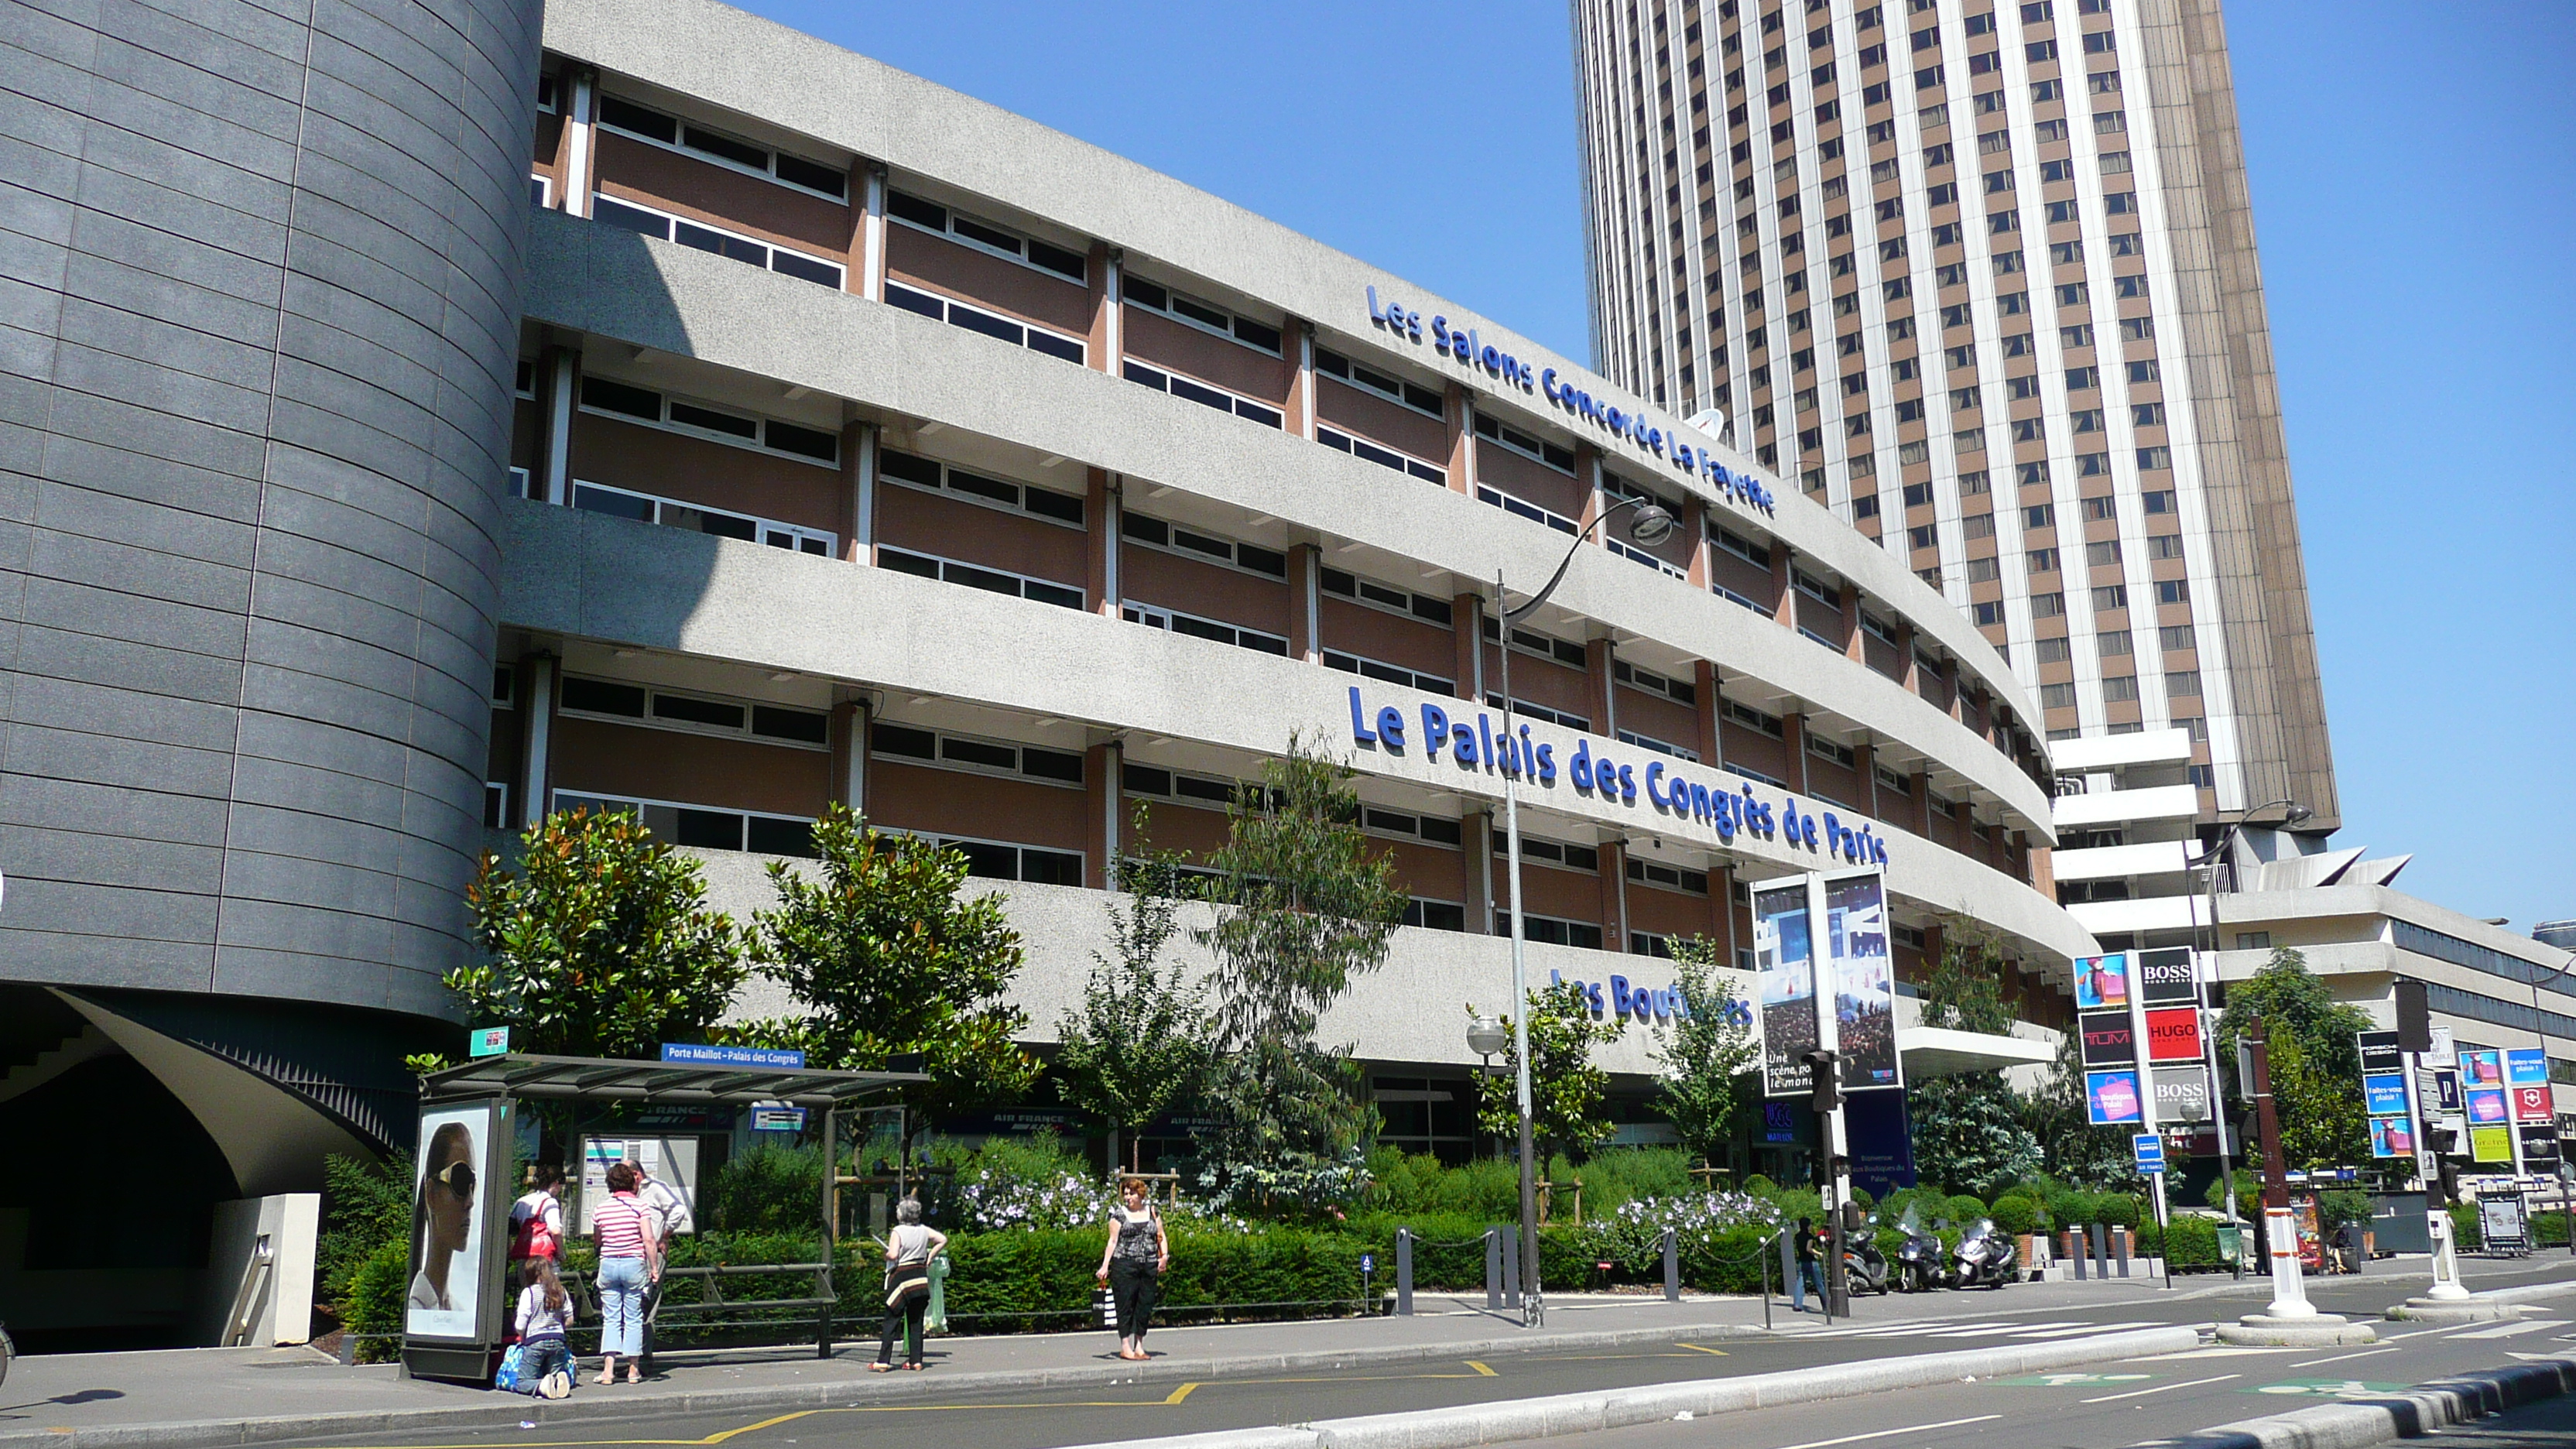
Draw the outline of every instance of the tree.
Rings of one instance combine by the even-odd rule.
[[[519,874],[488,853],[468,891],[473,937],[487,959],[449,972],[444,983],[464,1001],[469,1025],[508,1025],[518,1051],[580,1056],[654,1058],[661,1042],[699,1040],[724,1015],[745,975],[742,932],[728,916],[704,907],[705,887],[696,861],[655,840],[640,819],[627,812],[550,814],[525,830]]]
[[[1760,1049],[1747,1024],[1737,1019],[1739,1004],[1732,982],[1717,970],[1721,948],[1703,937],[1672,942],[1676,987],[1682,1006],[1653,1055],[1663,1074],[1658,1080],[1658,1102],[1686,1148],[1714,1166],[1731,1139],[1738,1101],[1737,1076],[1758,1065]]]
[[[1917,1081],[1907,1088],[1915,1166],[1920,1179],[1983,1194],[2038,1172],[2044,1157],[2038,1139],[2023,1122],[2024,1105],[2000,1071],[1974,1071]],[[1944,934],[1944,949],[1922,987],[1922,1024],[1928,1027],[2000,1035],[2008,1034],[2015,1017],[2001,993],[2001,951],[1990,941],[1975,940],[1955,922]]]
[[[2046,1172],[2068,1184],[2092,1190],[2132,1190],[2141,1185],[2130,1143],[2133,1129],[2092,1126],[2087,1105],[2080,1033],[2071,1029],[2062,1033],[2057,1056],[2036,1093],[2025,1101],[2024,1122],[2043,1146]]]
[[[845,805],[835,803],[812,828],[817,860],[809,872],[771,861],[767,870],[778,895],[777,908],[754,913],[754,925],[766,970],[787,985],[806,1013],[800,1018],[757,1024],[742,1033],[798,1042],[816,1067],[881,1071],[896,1057],[918,1055],[931,1082],[906,1094],[909,1104],[933,1116],[1017,1098],[1034,1083],[1040,1065],[1013,1037],[1027,1025],[1026,1013],[1005,1004],[1004,994],[1026,960],[1022,939],[1007,923],[1000,895],[959,899],[969,866],[965,856],[920,837],[875,831]]]
[[[1358,1098],[1360,1071],[1344,1050],[1324,1050],[1313,1039],[1323,1011],[1348,990],[1352,977],[1380,966],[1407,902],[1386,853],[1371,854],[1360,828],[1352,770],[1301,735],[1292,736],[1285,757],[1265,765],[1263,785],[1243,788],[1228,808],[1229,840],[1204,862],[1216,872],[1208,897],[1222,908],[1215,923],[1192,934],[1215,955],[1213,1038],[1218,1057],[1207,1101],[1219,1124],[1203,1142],[1201,1181],[1229,1198],[1241,1192],[1273,1201],[1295,1200],[1321,1206],[1356,1193],[1364,1176],[1359,1157],[1374,1132],[1375,1112]]]
[[[1583,984],[1565,981],[1529,991],[1528,1035],[1531,1065],[1531,1102],[1534,1144],[1540,1163],[1560,1152],[1577,1161],[1595,1151],[1616,1129],[1594,1115],[1608,1091],[1608,1073],[1592,1062],[1591,1048],[1618,1039],[1627,1023],[1624,1016],[1595,1020]],[[1507,1046],[1503,1073],[1476,1077],[1478,1127],[1488,1136],[1518,1142],[1518,1051]],[[1507,1014],[1499,1019],[1508,1032],[1513,1022]],[[1478,1014],[1472,1003],[1466,1009],[1471,1020]]]
[[[2229,1042],[2262,1028],[2269,1041],[2269,1063],[2285,1169],[2352,1164],[2369,1156],[2368,1128],[2359,1087],[2361,1074],[2357,1033],[2372,1027],[2362,1010],[2335,998],[2329,986],[2309,970],[2301,952],[2279,946],[2252,978],[2229,986],[2226,1008],[2218,1023],[2218,1041]],[[2220,1052],[2221,1069],[2244,1101],[2244,1085],[2234,1082],[2233,1052]]]
[[[1067,1100],[1110,1121],[1109,1162],[1115,1171],[1121,1130],[1150,1123],[1196,1087],[1211,1057],[1202,1033],[1207,1004],[1186,963],[1164,960],[1164,951],[1178,930],[1178,908],[1185,898],[1178,859],[1167,853],[1151,853],[1121,870],[1130,901],[1107,904],[1113,955],[1095,952],[1081,1007],[1062,1015],[1057,1063]],[[1133,811],[1134,832],[1141,843],[1149,826],[1149,807],[1140,800]]]

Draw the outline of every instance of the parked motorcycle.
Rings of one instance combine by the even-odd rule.
[[[1929,1291],[1942,1286],[1945,1279],[1943,1248],[1937,1236],[1924,1228],[1914,1210],[1910,1206],[1897,1225],[1906,1235],[1906,1241],[1899,1247],[1895,1277],[1898,1288],[1909,1293]]]
[[[1952,1256],[1954,1261],[1953,1286],[1964,1289],[1978,1286],[1999,1288],[2017,1277],[2017,1246],[2011,1237],[1996,1231],[1990,1219],[1980,1219],[1966,1229]]]
[[[1859,1230],[1847,1235],[1843,1250],[1843,1257],[1847,1291],[1852,1293],[1869,1292],[1885,1295],[1891,1291],[1888,1261],[1876,1242],[1877,1215],[1871,1214]]]

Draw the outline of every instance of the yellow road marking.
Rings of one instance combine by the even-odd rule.
[[[1725,1350],[1688,1343],[1677,1343],[1676,1346],[1682,1348],[1705,1354],[1716,1356],[1729,1356]]]
[[[809,1410],[788,1413],[712,1435],[698,1442],[705,1444],[720,1444],[739,1435],[801,1419],[814,1412]]]
[[[1483,1362],[1471,1360],[1466,1360],[1467,1366],[1476,1371],[1479,1376],[1488,1377],[1497,1377],[1497,1372]]]
[[[1162,1402],[1167,1405],[1178,1405],[1184,1402],[1194,1390],[1200,1386],[1197,1382],[1189,1382],[1181,1385]]]

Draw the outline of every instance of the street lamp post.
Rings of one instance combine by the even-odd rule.
[[[2534,1030],[2547,1062],[2546,1047],[2549,1033],[2546,1028],[2546,1017],[2540,1003],[2541,986],[2544,980],[2553,980],[2566,976],[2571,968],[2576,968],[2576,954],[2572,954],[2547,977],[2535,976],[2531,983],[2535,1015]],[[2562,1204],[2568,1222],[2570,1255],[2576,1258],[2576,1182],[2572,1182],[2563,1151],[2558,1174],[2562,1197]],[[2550,1087],[2553,1109],[2552,1132],[2556,1131],[2553,1083]]]
[[[2224,942],[2219,926],[2217,881],[2219,868],[2229,847],[2253,815],[2276,806],[2285,806],[2284,824],[2295,824],[2310,817],[2313,811],[2285,797],[2239,812],[2236,820],[2228,825],[2206,858],[2210,961],[2215,976],[2216,958]],[[2235,1224],[2240,1222],[2223,1104],[2214,1104],[2213,1117],[2217,1132],[2227,1222]],[[2209,1064],[2212,1092],[2217,1092],[2214,1032],[2203,1032],[2205,1062]],[[2237,1276],[2242,1278],[2244,1255],[2241,1244],[2237,1260]],[[2240,1090],[2250,1092],[2252,1086],[2240,1083]]]
[[[1511,684],[1511,625],[1541,607],[1564,580],[1573,560],[1593,532],[1622,510],[1635,509],[1625,525],[1631,538],[1649,547],[1669,537],[1678,524],[1672,514],[1646,497],[1629,496],[1606,508],[1581,530],[1545,586],[1518,607],[1507,606],[1501,570],[1497,569],[1493,603],[1497,624],[1504,721],[1504,792],[1513,996],[1512,1039],[1516,1059],[1521,1256],[1524,1267],[1524,1327],[1544,1325],[1537,1232],[1533,1107],[1530,1064],[1521,856],[1517,809],[1517,779],[1531,767],[1530,746],[1514,723]]]

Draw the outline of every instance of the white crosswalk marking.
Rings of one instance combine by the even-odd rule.
[[[2007,1320],[1962,1324],[1928,1320],[1909,1320],[1891,1323],[1815,1329],[1798,1333],[1801,1338],[1865,1339],[1902,1338],[1945,1339],[2005,1338],[2012,1339],[2046,1339],[2072,1337],[2154,1326],[2154,1321],[2125,1321],[2102,1323],[2066,1320],[2021,1321]]]
[[[2530,1320],[2504,1323],[2491,1327],[2450,1335],[2450,1340],[2489,1339],[2502,1339],[2536,1331],[2567,1326],[2568,1320]]]
[[[2028,1339],[2055,1338],[2120,1331],[2129,1329],[2156,1326],[2152,1321],[2132,1321],[2103,1324],[2088,1324],[2037,1329],[2014,1334],[2009,1337]]]

